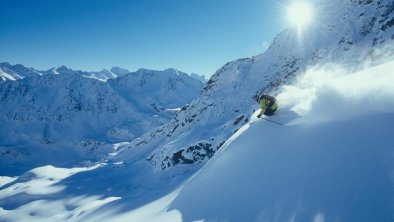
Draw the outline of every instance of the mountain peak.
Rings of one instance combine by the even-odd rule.
[[[180,72],[180,71],[174,68],[168,68],[163,71],[165,72],[169,72],[179,74]]]
[[[61,66],[55,69],[58,71],[71,70],[73,70],[64,65]]]
[[[195,73],[191,73],[190,75],[191,77],[201,81],[201,82],[206,83],[207,81],[206,77],[203,75],[202,75]]]
[[[114,73],[119,77],[119,76],[123,76],[129,74],[130,72],[129,70],[119,67],[112,67],[110,71]]]
[[[7,62],[2,62],[1,61],[0,66],[11,66],[11,64]]]

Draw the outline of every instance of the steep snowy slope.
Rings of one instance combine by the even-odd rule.
[[[181,213],[183,221],[315,221],[373,221],[388,222],[394,220],[394,149],[393,125],[394,121],[394,61],[363,72],[349,75],[341,73],[332,74],[333,69],[327,70],[312,71],[303,78],[298,85],[285,87],[282,93],[278,96],[281,100],[282,111],[269,119],[287,123],[284,127],[262,120],[254,119],[246,125],[224,145],[222,151],[215,155],[211,161],[184,186],[175,199],[170,210],[175,209]],[[327,77],[322,81],[323,76]]]
[[[113,81],[104,82],[85,77],[82,72],[72,70],[65,67],[61,67],[56,70],[60,75],[45,75],[38,77],[25,78],[17,81],[8,81],[0,84],[0,168],[2,174],[12,175],[15,170],[29,170],[28,166],[36,166],[44,164],[53,164],[60,165],[66,162],[74,162],[81,157],[91,161],[99,160],[113,149],[112,143],[129,141],[150,129],[166,123],[174,115],[172,111],[166,110],[180,107],[197,97],[202,87],[202,82],[176,70],[157,71],[145,70],[142,74],[140,71],[120,77]],[[14,171],[9,171],[11,167]],[[144,84],[140,84],[143,80]]]
[[[257,107],[253,98],[257,93],[272,91],[278,85],[289,82],[312,65],[331,63],[343,64],[349,70],[356,70],[361,68],[365,65],[365,61],[369,61],[370,65],[377,64],[394,56],[394,12],[393,1],[389,0],[367,1],[343,0],[334,0],[332,1],[319,1],[315,6],[316,21],[299,36],[297,30],[289,29],[279,34],[266,52],[257,56],[228,63],[216,72],[207,83],[201,95],[188,106],[183,108],[171,122],[147,133],[131,143],[130,148],[138,148],[152,151],[146,158],[158,169],[165,169],[175,165],[184,164],[190,164],[204,162],[211,157],[227,139],[245,123],[248,122],[248,117]],[[133,152],[125,152],[123,158],[133,158]]]

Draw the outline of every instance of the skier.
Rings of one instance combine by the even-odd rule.
[[[263,94],[258,97],[257,96],[256,102],[260,104],[261,108],[261,109],[260,113],[256,116],[260,119],[262,115],[270,116],[274,114],[278,107],[276,101],[277,100],[273,97],[265,94]]]

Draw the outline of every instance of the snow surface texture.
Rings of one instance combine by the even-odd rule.
[[[181,212],[184,221],[192,221],[200,219],[207,221],[373,221],[389,222],[394,220],[394,133],[393,129],[394,119],[394,62],[389,63],[358,73],[346,75],[337,70],[311,70],[294,85],[284,87],[278,96],[282,109],[269,119],[284,123],[284,127],[253,117],[250,123],[241,128],[212,160],[184,186],[170,207]],[[331,76],[333,71],[338,73],[335,78],[321,78]]]
[[[394,61],[361,72],[348,74],[336,69],[310,69],[294,84],[281,87],[278,97],[282,108],[276,115],[266,118],[286,124],[281,126],[256,118],[257,112],[250,116],[250,121],[228,140],[217,154],[198,172],[180,188],[167,195],[155,193],[150,202],[136,195],[134,188],[117,186],[126,180],[126,175],[133,175],[128,167],[114,168],[109,171],[111,163],[89,168],[60,169],[48,166],[35,169],[17,178],[10,178],[0,190],[1,220],[8,221],[190,221],[311,221],[315,222],[334,221],[373,221],[388,222],[394,220],[394,158],[394,133],[392,129],[394,122],[394,91],[392,85],[394,78]],[[172,181],[167,178],[161,178],[162,186]],[[142,201],[133,207],[125,208],[125,205],[134,205],[136,200]],[[321,83],[322,76],[329,77],[336,73],[334,78],[327,78]],[[92,173],[92,176],[82,175],[83,171]],[[86,195],[96,189],[97,195]],[[135,172],[150,172],[143,170],[137,168]],[[376,89],[383,93],[375,96]],[[354,115],[344,115],[343,110]],[[118,191],[107,192],[110,188]],[[131,189],[135,193],[129,197]],[[40,196],[30,196],[31,192]],[[339,104],[331,101],[344,101]],[[74,176],[71,180],[64,180]]]
[[[248,117],[258,106],[252,97],[261,92],[268,92],[276,94],[275,90],[277,86],[294,81],[296,76],[306,71],[308,67],[323,65],[331,63],[343,66],[346,71],[362,70],[365,66],[375,65],[394,58],[394,6],[391,0],[368,1],[342,0],[331,1],[319,1],[315,6],[316,21],[300,35],[296,29],[289,29],[279,34],[266,52],[254,57],[230,62],[217,71],[206,84],[201,95],[188,106],[181,110],[171,122],[150,131],[131,143],[129,152],[125,152],[118,157],[125,159],[134,159],[133,149],[138,148],[152,151],[147,158],[157,170],[164,170],[180,165],[206,163],[229,137],[248,121]]]
[[[129,141],[139,136],[148,130],[168,122],[174,115],[174,111],[167,111],[167,109],[182,107],[197,97],[203,86],[201,81],[179,71],[172,69],[162,71],[140,70],[106,82],[84,77],[80,72],[64,68],[58,68],[59,74],[49,74],[41,76],[24,78],[17,81],[6,81],[0,85],[0,175],[17,175],[36,166],[51,164],[58,166],[66,163],[70,165],[80,162],[95,162],[105,158],[108,153],[113,152],[113,143]]]

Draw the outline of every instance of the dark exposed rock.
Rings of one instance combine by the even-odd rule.
[[[239,117],[234,121],[234,125],[236,125],[240,123],[243,119],[245,116],[243,115]]]
[[[171,158],[167,156],[164,159],[161,165],[162,169],[164,169],[172,165],[186,164],[190,164],[202,162],[204,160],[209,159],[213,156],[215,152],[216,151],[212,149],[212,144],[211,144],[207,142],[201,142],[197,144],[190,146],[186,149],[182,149],[174,153],[173,154]],[[151,159],[154,157],[152,156],[149,158]]]
[[[392,27],[394,24],[394,18],[392,18],[392,19],[388,21],[383,25],[381,29],[382,31],[386,31],[386,29]]]

